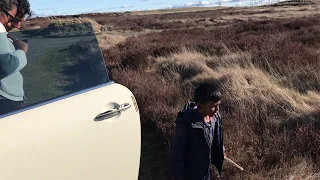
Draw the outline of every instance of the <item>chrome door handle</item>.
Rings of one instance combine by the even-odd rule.
[[[122,113],[122,112],[127,110],[132,106],[128,103],[127,103],[120,105],[121,106],[115,108],[111,110],[109,110],[96,116],[94,120],[95,121],[101,121],[109,119],[117,115]]]

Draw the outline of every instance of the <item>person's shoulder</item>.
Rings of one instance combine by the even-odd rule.
[[[3,24],[1,22],[0,24],[0,33],[7,33],[7,32]]]
[[[196,104],[194,102],[190,101],[182,107],[179,112],[181,114],[182,114],[191,109],[192,109],[196,108]]]
[[[177,123],[192,123],[192,122],[197,120],[198,118],[198,112],[196,104],[193,102],[189,102],[179,111],[177,119]]]

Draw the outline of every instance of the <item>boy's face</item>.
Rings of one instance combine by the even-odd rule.
[[[216,102],[210,101],[212,102],[208,102],[204,104],[199,104],[198,107],[201,111],[202,112],[206,115],[211,117],[215,115],[216,115],[216,114],[219,110],[219,108],[221,101]]]

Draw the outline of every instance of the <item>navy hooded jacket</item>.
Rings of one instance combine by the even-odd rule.
[[[215,116],[216,120],[214,128],[214,134],[212,144],[207,142],[206,137],[210,134],[204,129],[205,123],[202,117],[196,108],[196,105],[192,102],[190,102],[179,112],[176,121],[176,133],[173,140],[171,148],[171,176],[174,178],[186,180],[202,180],[207,177],[209,172],[210,164],[214,165],[218,170],[221,175],[222,166],[224,159],[222,123],[221,118],[219,112]]]

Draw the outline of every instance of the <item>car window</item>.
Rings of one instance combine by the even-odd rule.
[[[0,101],[8,103],[6,104],[1,104],[1,111],[0,115],[47,101],[94,87],[109,82],[109,79],[101,52],[91,24],[87,23],[73,24],[62,26],[55,26],[46,28],[14,32],[9,33],[11,39],[27,40],[28,46],[27,58],[25,66],[19,72],[15,72],[7,77],[1,79]],[[5,110],[4,106],[11,106],[11,103],[16,103],[17,101],[22,103],[16,108],[9,108]],[[23,101],[20,96],[23,96]]]

